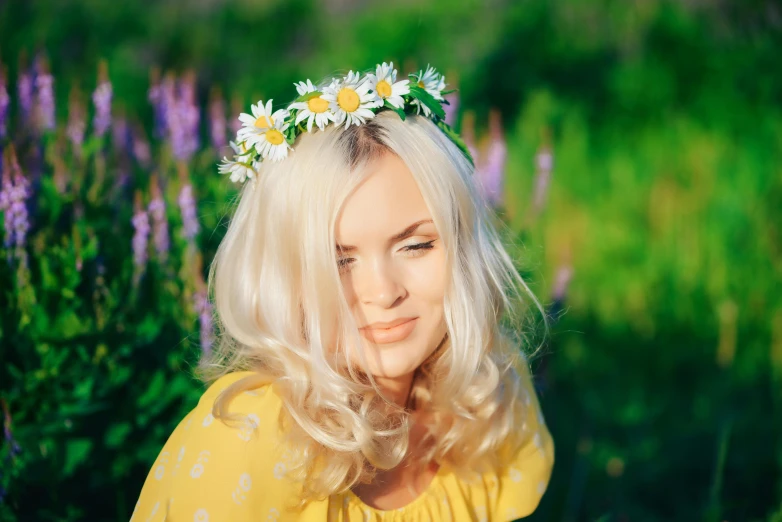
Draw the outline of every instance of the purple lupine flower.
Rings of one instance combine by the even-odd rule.
[[[166,118],[169,104],[173,98],[171,91],[173,82],[169,73],[163,82],[160,81],[160,72],[158,68],[153,68],[151,72],[151,85],[148,92],[148,99],[153,106],[154,120],[154,137],[158,139],[165,138],[167,131],[167,122]]]
[[[36,60],[35,95],[35,104],[36,122],[40,130],[48,131],[55,129],[55,101],[53,88],[54,78],[50,73],[46,62],[44,58],[39,56]]]
[[[103,137],[111,125],[111,116],[112,86],[109,80],[108,75],[106,61],[100,63],[98,78],[98,84],[92,96],[95,109],[93,121],[93,132],[97,137]]]
[[[0,209],[4,214],[4,244],[6,248],[16,247],[22,260],[27,259],[20,252],[25,246],[27,233],[30,227],[28,210],[25,202],[30,196],[30,182],[24,175],[18,163],[14,149],[10,146],[4,164],[2,179],[3,185],[0,191]]]
[[[80,236],[78,234],[74,243],[74,249],[76,257],[75,262],[76,271],[81,272],[83,265],[83,261]],[[80,199],[76,199],[73,206],[73,221],[76,223],[83,222],[85,213],[83,204]],[[94,233],[88,227],[88,236],[91,240],[94,236]],[[101,274],[101,263],[99,260],[98,265],[98,273]],[[98,258],[103,258],[99,254]]]
[[[126,151],[130,143],[130,135],[127,121],[123,114],[119,113],[114,119],[112,127],[112,144],[115,151],[124,152]]]
[[[194,308],[197,313],[199,318],[200,334],[200,340],[202,351],[208,354],[211,350],[214,339],[214,335],[212,321],[212,305],[208,298],[205,285],[201,284],[199,289],[194,296]]]
[[[183,225],[182,236],[189,241],[193,241],[199,231],[199,224],[196,215],[196,204],[194,199],[192,185],[187,181],[181,188],[178,198],[178,202],[182,215]]]
[[[458,91],[445,95],[444,98],[450,103],[443,106],[446,114],[445,121],[449,126],[453,127],[455,124],[458,116],[459,104],[459,97]]]
[[[186,77],[183,83],[181,90],[182,108],[181,106],[182,118],[187,131],[186,136],[186,146],[185,153],[188,158],[192,157],[198,150],[200,145],[199,130],[199,126],[201,118],[200,109],[197,99],[196,86],[196,77],[194,72],[190,72]]]
[[[174,156],[181,160],[189,160],[198,149],[198,129],[200,118],[200,114],[195,95],[195,76],[191,73],[179,82],[178,94],[167,115],[169,136]]]
[[[13,217],[9,211],[11,203],[11,199],[13,188],[13,181],[7,159],[3,157],[2,166],[2,171],[0,177],[0,211],[2,211],[4,216],[4,247],[8,249],[13,241],[12,225]]]
[[[7,127],[10,101],[10,97],[7,90],[7,81],[3,70],[0,67],[0,139],[4,139],[7,135]]]
[[[148,239],[150,231],[149,217],[143,205],[141,193],[137,191],[135,198],[135,210],[131,221],[134,229],[134,234],[132,240],[132,244],[134,267],[134,273],[133,284],[136,285],[146,269],[148,246]]]
[[[480,179],[486,200],[493,206],[497,206],[501,204],[504,178],[507,155],[507,146],[504,137],[501,124],[500,114],[498,110],[493,109],[490,114],[490,141],[485,161],[480,172]]]
[[[225,102],[220,92],[219,88],[214,88],[212,95],[212,99],[209,108],[210,124],[209,126],[212,145],[215,149],[219,150],[228,143],[227,132],[227,125],[225,111]]]
[[[81,155],[81,148],[83,144],[86,130],[86,126],[85,115],[86,111],[78,90],[75,86],[72,86],[69,99],[68,110],[68,121],[66,131],[67,136],[71,143],[74,151],[77,155]]]
[[[140,123],[136,122],[131,133],[132,143],[132,154],[136,161],[144,168],[149,168],[151,164],[151,148],[143,127]]]
[[[17,83],[17,92],[21,118],[21,122],[25,123],[29,122],[33,107],[33,80],[32,76],[28,71],[22,70],[20,73]]]
[[[177,95],[176,77],[172,72],[168,72],[165,76],[160,86],[160,101],[161,121],[163,126],[158,137],[160,139],[164,139],[168,137],[170,132],[171,120],[175,116]]]
[[[12,222],[14,235],[14,245],[20,248],[24,247],[26,239],[26,235],[30,227],[27,207],[26,202],[30,195],[30,183],[18,163],[15,152],[12,148],[10,151],[11,164],[10,164],[13,181],[13,188],[11,194],[11,203],[9,211],[14,217]]]
[[[0,399],[0,405],[3,411],[3,420],[4,442],[8,444],[10,448],[9,458],[13,458],[17,455],[21,453],[21,447],[14,438],[11,428],[12,424],[12,418],[5,399]]]
[[[552,295],[553,299],[548,308],[546,313],[554,322],[558,321],[563,314],[565,307],[566,298],[567,294],[567,290],[573,275],[573,268],[568,262],[559,266],[556,272],[554,286],[552,290]]]
[[[573,268],[568,265],[563,265],[558,268],[555,278],[555,284],[553,290],[553,297],[558,300],[564,300],[566,295],[568,286],[573,274]]]
[[[167,133],[166,135],[169,140],[174,156],[178,159],[184,159],[185,154],[186,130],[185,124],[182,120],[182,115],[180,111],[180,100],[178,96],[174,96],[168,104],[166,113]]]
[[[462,138],[469,152],[475,163],[476,176],[479,174],[479,164],[480,160],[477,148],[475,142],[475,129],[474,125],[475,121],[475,114],[471,111],[467,111],[464,115],[462,125]]]
[[[545,145],[541,147],[536,155],[536,171],[533,207],[535,214],[538,215],[543,209],[550,184],[552,169],[553,171],[553,154],[549,146]]]
[[[65,161],[60,156],[55,156],[53,159],[54,169],[53,180],[59,194],[65,194],[67,189],[67,182],[68,180],[66,175],[67,169]]]
[[[148,212],[152,219],[153,235],[153,242],[158,261],[163,265],[167,260],[170,247],[170,243],[165,201],[156,176],[153,175],[150,190],[152,198],[148,206]]]

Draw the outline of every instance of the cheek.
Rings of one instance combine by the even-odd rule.
[[[417,259],[410,263],[407,273],[408,284],[407,285],[411,293],[432,304],[442,306],[447,283],[447,273],[445,265],[445,253],[441,249],[437,249],[429,254]]]

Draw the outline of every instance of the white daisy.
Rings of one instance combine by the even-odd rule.
[[[403,108],[404,102],[402,95],[409,94],[409,80],[396,81],[397,74],[397,70],[393,68],[393,61],[388,64],[384,63],[377,65],[375,74],[366,74],[371,87],[379,97],[378,106],[382,106],[385,99],[393,106],[400,109]]]
[[[307,131],[311,132],[313,121],[322,132],[329,121],[335,121],[336,117],[329,109],[329,101],[325,100],[322,96],[316,96],[304,102],[294,102],[289,106],[289,110],[298,110],[294,125],[298,125],[303,120],[307,118]],[[314,92],[317,90],[309,79],[305,82],[294,83],[300,96]]]
[[[360,80],[360,73],[351,71],[341,80],[334,80],[329,86],[324,88],[322,98],[330,102],[330,108],[336,117],[335,121],[338,126],[344,122],[346,128],[352,124],[359,125],[374,117],[374,113],[371,109],[375,107],[379,96],[372,90],[366,78]]]
[[[253,159],[254,152],[247,150],[244,141],[238,146],[233,142],[229,142],[236,155],[232,161],[224,157],[219,167],[219,172],[223,174],[230,174],[230,180],[235,183],[243,183],[248,178],[253,179],[261,162],[254,162]]]
[[[417,85],[425,90],[437,100],[443,101],[444,99],[440,92],[445,89],[445,80],[443,76],[436,72],[435,68],[428,65],[426,71],[421,71],[415,76]],[[414,98],[411,102],[417,109],[419,115],[422,107],[426,116],[431,116],[431,110],[425,105],[420,103],[420,101]]]
[[[258,152],[265,159],[269,158],[273,161],[280,161],[287,157],[288,151],[291,147],[287,142],[283,133],[287,130],[290,124],[286,119],[290,112],[286,109],[280,109],[272,114],[272,100],[269,100],[264,107],[262,100],[251,106],[252,115],[243,113],[238,118],[244,126],[237,132],[237,140],[246,141],[248,146],[254,146]]]

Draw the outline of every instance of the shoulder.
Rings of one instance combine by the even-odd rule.
[[[272,439],[277,435],[278,418],[282,403],[272,384],[258,382],[256,373],[249,371],[228,373],[211,383],[200,397],[198,403],[183,420],[186,430],[194,429],[194,435],[197,433],[204,437],[215,438],[234,437],[248,442],[261,438]]]
[[[260,380],[258,374],[252,371],[238,371],[229,373],[217,379],[209,385],[200,398],[194,411],[199,410],[212,410],[216,402],[224,392],[236,391],[232,395],[229,406],[229,413],[257,413],[261,412],[267,414],[272,410],[281,406],[281,401],[272,384]]]
[[[201,512],[214,517],[239,521],[252,520],[251,514],[277,511],[284,512],[286,500],[297,494],[296,486],[285,478],[284,439],[280,436],[278,418],[282,402],[270,383],[243,390],[245,384],[253,382],[254,372],[245,371],[228,374],[218,379],[207,388],[194,408],[184,417],[168,439],[152,467],[142,489],[137,508],[139,519],[145,520],[154,509],[174,519],[190,520]],[[233,420],[215,417],[215,403],[223,392],[234,384],[240,391],[232,397],[225,410]]]
[[[529,515],[536,509],[546,490],[553,471],[554,461],[554,441],[546,423],[534,385],[533,378],[529,363],[525,357],[521,357],[516,366],[521,383],[521,399],[525,407],[520,424],[517,428],[522,434],[523,444],[496,478],[497,496],[495,504],[495,519],[504,520],[512,520]]]

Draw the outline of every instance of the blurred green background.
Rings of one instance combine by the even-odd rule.
[[[0,395],[5,433],[0,455],[0,521],[128,521],[149,467],[170,432],[204,389],[189,375],[203,345],[208,345],[208,309],[203,307],[203,276],[224,231],[235,188],[216,172],[216,162],[229,151],[210,143],[210,101],[226,100],[225,114],[235,116],[261,97],[285,104],[296,95],[292,82],[394,60],[402,75],[432,63],[459,92],[455,126],[472,139],[482,166],[501,170],[505,182],[497,213],[506,222],[531,286],[555,320],[545,353],[533,363],[544,412],[556,442],[556,463],[551,484],[531,521],[782,521],[782,64],[782,6],[772,1],[509,1],[201,0],[109,1],[0,1],[0,53],[9,95],[4,172],[14,172],[11,144],[29,186],[27,233],[22,245],[0,248]],[[197,150],[178,162],[172,136],[155,133],[155,111],[148,94],[159,73],[192,78],[200,113]],[[49,130],[24,115],[17,83],[31,67],[52,71],[57,127]],[[171,245],[164,250],[151,238],[135,250],[150,258],[134,262],[133,243],[145,226],[132,217],[144,213],[154,236],[162,225],[143,210],[153,201],[163,201]],[[113,127],[104,137],[95,132],[92,95],[103,62],[111,84]],[[187,201],[187,186],[192,186],[199,231],[188,235]],[[83,145],[73,138],[80,120],[87,130]],[[507,161],[496,162],[497,142],[507,148]],[[6,240],[9,215],[24,216],[5,204]]]

